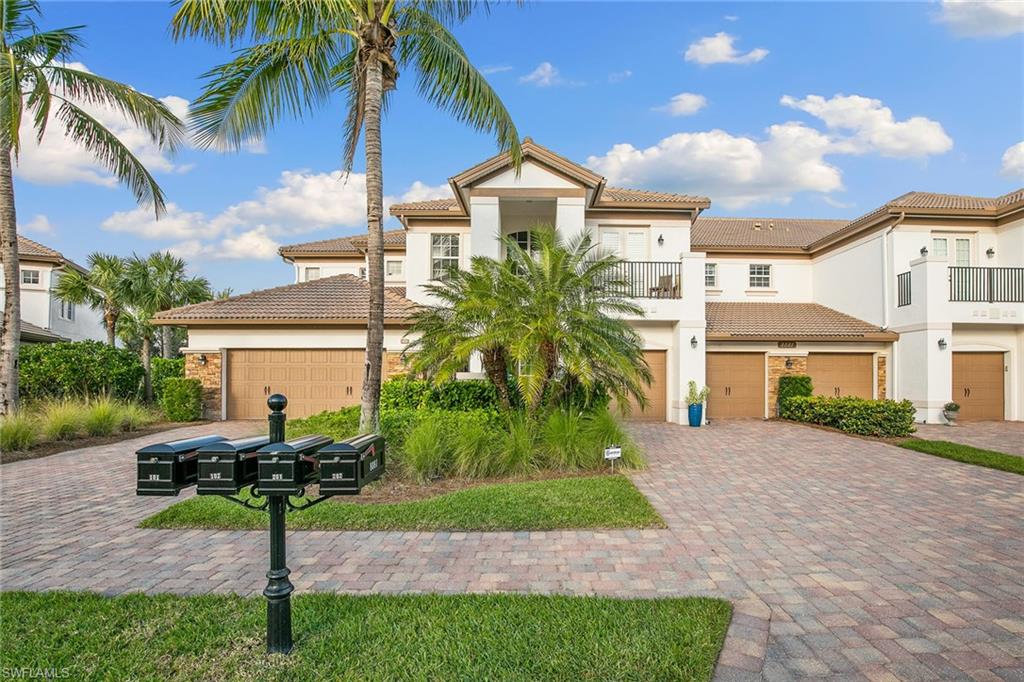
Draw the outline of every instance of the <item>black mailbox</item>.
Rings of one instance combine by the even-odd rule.
[[[201,495],[213,494],[222,495],[238,494],[241,489],[257,482],[258,468],[257,451],[269,444],[269,436],[256,436],[237,440],[223,441],[205,446],[198,450],[198,472],[197,493]]]
[[[137,495],[158,496],[177,496],[182,489],[196,483],[198,474],[198,463],[197,450],[202,447],[227,440],[224,436],[212,435],[149,445],[137,451]]]
[[[362,487],[376,480],[385,472],[385,442],[382,436],[375,434],[365,434],[327,446],[318,451],[316,456],[320,466],[320,495],[358,495]]]
[[[332,439],[317,435],[310,435],[284,442],[267,445],[258,451],[258,488],[261,495],[299,495],[309,483],[316,483],[318,472],[317,461],[314,455],[321,448],[332,443]]]

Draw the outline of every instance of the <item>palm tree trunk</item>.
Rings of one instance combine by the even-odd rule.
[[[0,416],[11,413],[17,408],[18,396],[18,360],[21,328],[20,319],[20,274],[18,252],[17,226],[10,146],[4,146],[0,151],[0,261],[4,274],[4,301],[2,323],[2,335],[0,339]]]
[[[149,336],[145,335],[142,339],[141,344],[141,358],[144,369],[144,394],[146,402],[152,403],[153,398],[153,392],[151,372],[151,368],[152,342]]]
[[[161,327],[161,357],[168,359],[173,357],[172,346],[172,328],[166,325]]]
[[[503,409],[507,410],[511,409],[510,393],[507,374],[508,368],[506,355],[502,347],[481,351],[481,358],[484,370],[491,382],[495,387],[499,401]]]
[[[116,346],[116,328],[117,314],[111,310],[108,309],[104,311],[104,321],[106,332],[108,345],[112,347]]]
[[[381,120],[381,107],[383,91],[382,64],[375,58],[369,60],[366,71],[365,104],[365,140],[368,239],[367,246],[368,281],[369,287],[369,309],[366,348],[366,361],[361,400],[360,432],[376,431],[379,421],[379,404],[382,373],[384,322],[383,239],[382,235],[383,205]]]

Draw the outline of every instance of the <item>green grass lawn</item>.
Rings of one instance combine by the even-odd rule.
[[[633,600],[589,597],[494,595],[355,596],[323,594],[297,596],[293,601],[295,648],[290,656],[267,656],[264,648],[265,600],[230,596],[189,597],[129,595],[112,599],[88,593],[0,593],[0,669],[50,669],[64,679],[257,680],[709,680],[731,617],[731,606],[723,600],[704,598]]]
[[[310,509],[288,515],[288,528],[316,530],[399,530],[422,531],[451,530],[479,531],[576,529],[583,528],[663,528],[664,521],[627,477],[620,476],[596,476],[486,485],[458,491],[427,499],[394,503],[360,504],[330,500]],[[172,506],[142,521],[140,528],[258,529],[267,527],[267,515],[249,510],[227,500],[211,496],[196,496]]]
[[[899,443],[900,447],[957,461],[1013,473],[1024,476],[1024,457],[974,447],[957,443],[945,441],[917,439],[909,439]]]

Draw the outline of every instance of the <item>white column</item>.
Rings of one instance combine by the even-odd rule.
[[[556,207],[556,229],[564,239],[569,239],[577,235],[585,229],[585,197],[558,197]]]
[[[501,257],[500,239],[501,231],[501,222],[499,197],[472,196],[470,200],[470,210],[471,224],[469,245],[463,261],[468,263],[470,257],[481,256],[497,259]]]

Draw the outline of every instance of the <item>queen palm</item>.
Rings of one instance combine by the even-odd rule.
[[[222,44],[248,43],[233,61],[210,70],[203,93],[193,104],[192,114],[199,143],[237,149],[252,138],[260,138],[283,116],[300,117],[326,105],[335,94],[345,98],[343,168],[351,170],[361,132],[364,136],[368,233],[367,252],[370,299],[360,427],[374,429],[378,420],[384,321],[383,248],[383,200],[381,116],[398,81],[400,69],[411,68],[416,74],[418,90],[426,99],[476,129],[494,133],[501,149],[510,151],[517,168],[521,157],[517,131],[501,100],[471,62],[449,29],[486,4],[469,2],[441,2],[426,0],[292,0],[288,2],[249,2],[241,0],[182,0],[172,24],[175,37],[197,36]]]
[[[213,297],[209,281],[202,277],[191,277],[187,274],[185,261],[169,252],[154,252],[147,259],[152,275],[152,282],[148,294],[151,306],[155,311],[163,311],[174,307],[207,301]],[[172,327],[165,325],[161,329],[161,356],[167,358],[172,357]]]
[[[80,44],[80,26],[41,31],[35,23],[40,11],[35,0],[4,0],[0,8],[0,259],[4,272],[5,295],[2,336],[0,340],[0,415],[15,409],[18,396],[17,360],[20,335],[20,295],[15,204],[12,165],[17,162],[24,133],[41,142],[50,124],[57,125],[65,136],[89,150],[100,163],[129,188],[140,204],[153,206],[158,216],[164,208],[164,197],[159,185],[132,152],[88,110],[100,106],[118,112],[148,134],[153,143],[161,148],[174,149],[183,135],[183,125],[164,104],[125,85],[65,63]]]
[[[127,291],[127,277],[125,260],[118,256],[93,252],[88,258],[88,271],[84,273],[74,268],[67,268],[60,277],[54,290],[57,297],[77,305],[87,305],[102,314],[108,342],[112,347],[115,343],[117,322],[125,310]]]

